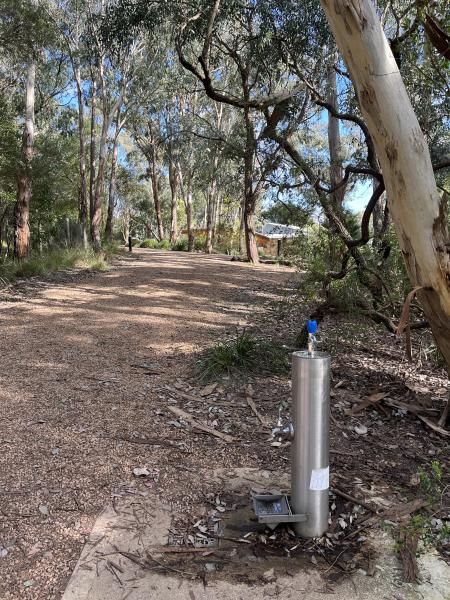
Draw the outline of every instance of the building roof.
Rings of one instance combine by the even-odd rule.
[[[293,238],[302,230],[298,226],[267,222],[263,224],[261,229],[258,233],[263,236],[268,238],[275,239]]]

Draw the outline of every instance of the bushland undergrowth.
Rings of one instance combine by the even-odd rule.
[[[112,246],[108,246],[99,253],[95,253],[92,249],[75,248],[46,250],[41,253],[34,253],[26,260],[19,261],[8,258],[1,259],[0,264],[0,280],[5,284],[13,282],[17,279],[38,276],[43,276],[50,273],[72,268],[103,270],[107,268],[110,258],[118,251],[116,247]]]

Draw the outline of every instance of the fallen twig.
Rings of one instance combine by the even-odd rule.
[[[197,578],[197,574],[188,572],[181,571],[163,563],[154,558],[149,552],[147,552],[147,556],[154,562],[162,568],[167,570],[178,574],[182,576],[182,577]]]
[[[365,508],[373,513],[377,513],[377,510],[372,507],[364,501],[358,499],[353,496],[352,496],[339,488],[333,486],[333,487],[330,488],[333,493],[353,503],[361,506]]]
[[[407,411],[418,416],[422,413],[430,415],[434,415],[437,414],[436,409],[424,407],[424,406],[416,404],[404,403],[398,400],[386,399],[385,401],[386,405],[391,406],[389,407],[399,408]]]
[[[223,440],[224,441],[229,443],[234,441],[233,437],[220,431],[214,429],[196,421],[192,415],[188,413],[177,407],[171,406],[166,407],[174,414],[178,417],[180,417],[190,424],[191,426]]]
[[[354,537],[362,531],[384,519],[400,519],[413,514],[422,508],[428,505],[427,501],[423,499],[417,499],[410,502],[400,504],[389,508],[377,514],[363,519],[359,527],[348,534],[342,539],[345,540]]]
[[[123,570],[119,568],[116,564],[111,561],[107,560],[109,561],[106,561],[106,567],[118,581],[121,587],[123,587],[123,584],[119,576],[116,571],[116,569],[121,570],[119,571],[123,572]]]
[[[388,393],[381,392],[379,393],[375,393],[362,400],[361,402],[347,413],[352,416],[357,414],[366,408],[373,405],[387,397]]]
[[[347,549],[345,547],[336,557],[334,560],[324,572],[324,574],[328,573],[333,567],[337,562],[341,556]]]
[[[140,567],[145,569],[146,563],[145,559],[141,558],[140,556],[124,551],[118,551],[117,553],[123,556]]]
[[[267,420],[258,410],[254,401],[253,396],[253,388],[251,384],[248,384],[245,389],[245,394],[246,402],[260,422],[264,427],[269,427]]]
[[[346,451],[342,451],[331,449],[329,451],[330,454],[340,455],[349,457],[359,457],[362,455],[358,452],[354,452],[354,453]]]
[[[202,547],[194,547],[172,546],[151,546],[147,548],[148,552],[153,553],[160,554],[169,554],[173,553],[180,554],[197,553],[203,555],[208,555],[212,554],[216,552],[216,550]]]
[[[427,426],[437,433],[446,437],[450,437],[450,431],[447,430],[432,421],[423,415],[417,414],[418,418],[422,420]]]
[[[175,388],[174,388],[167,385],[164,387],[170,392],[180,397],[189,401],[198,402],[205,404],[208,402],[206,398],[198,398],[192,395],[185,392],[183,392]]]
[[[128,437],[124,436],[125,437],[118,437],[114,439],[135,444],[152,445],[156,445],[178,449],[178,448],[171,443],[167,441],[155,438],[148,438],[144,439]]]
[[[443,410],[437,424],[438,424],[439,427],[444,427],[446,424],[448,418],[449,412],[450,402],[448,398],[443,409]]]
[[[211,537],[220,540],[224,540],[229,541],[246,544],[250,544],[254,543],[252,541],[241,538],[228,537],[219,535],[209,534],[207,534]]]

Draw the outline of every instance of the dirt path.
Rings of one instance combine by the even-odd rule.
[[[110,272],[77,276],[72,283],[51,283],[22,294],[17,302],[0,302],[0,423],[0,599],[30,598],[46,600],[59,599],[96,515],[116,491],[132,485],[132,468],[144,465],[158,469],[159,491],[173,497],[178,484],[183,486],[183,476],[177,468],[182,450],[126,442],[123,438],[138,435],[187,441],[185,434],[171,427],[160,409],[168,402],[163,386],[192,369],[192,354],[222,337],[226,331],[245,324],[251,302],[252,310],[263,311],[266,303],[278,297],[291,273],[289,269],[272,266],[255,268],[217,256],[208,257],[179,253],[139,250]],[[214,460],[227,467],[234,459],[224,448],[216,448]],[[189,478],[189,466],[185,467],[184,477]]]

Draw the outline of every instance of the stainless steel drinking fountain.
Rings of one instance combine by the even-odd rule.
[[[317,322],[308,320],[308,350],[294,352],[292,358],[292,422],[284,427],[280,418],[273,432],[273,436],[292,440],[291,477],[291,495],[277,494],[253,495],[254,509],[260,523],[264,523],[273,529],[280,523],[291,523],[298,537],[312,538],[322,536],[328,528],[329,498],[329,423],[330,401],[330,357],[327,353],[315,351],[316,343]]]

